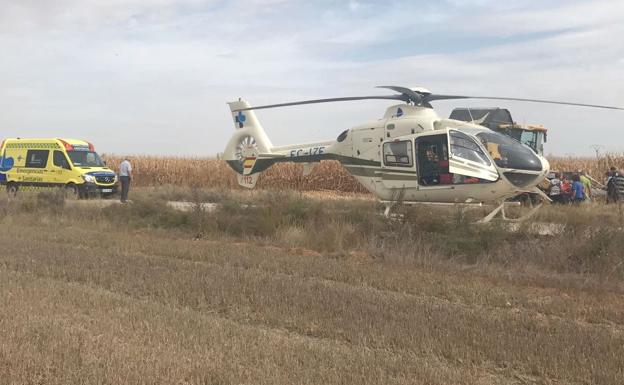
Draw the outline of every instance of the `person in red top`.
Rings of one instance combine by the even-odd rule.
[[[565,203],[570,203],[572,188],[571,182],[567,177],[563,177],[560,185],[561,191],[561,199],[562,203],[567,204]]]

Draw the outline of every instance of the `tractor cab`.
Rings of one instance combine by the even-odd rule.
[[[481,125],[497,132],[507,135],[528,146],[537,154],[543,155],[543,148],[544,144],[547,140],[547,129],[541,125],[521,125],[513,121],[509,110],[501,108],[456,108],[451,112],[450,119],[468,122]]]

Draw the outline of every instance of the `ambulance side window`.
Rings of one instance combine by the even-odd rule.
[[[28,150],[27,153],[25,165],[26,168],[46,168],[47,162],[49,155],[49,150]]]
[[[55,166],[69,170],[71,170],[71,168],[63,152],[56,150],[55,150],[53,154],[53,162]]]

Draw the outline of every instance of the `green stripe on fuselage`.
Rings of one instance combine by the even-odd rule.
[[[344,165],[344,166],[348,172],[355,176],[375,177],[377,173],[381,171],[381,168],[375,167],[366,167],[356,166]]]
[[[383,180],[402,181],[416,181],[418,176],[414,173],[410,174],[396,174],[382,173],[381,176]]]
[[[352,174],[356,176],[379,177],[383,175],[395,175],[398,177],[409,179],[410,178],[415,178],[417,175],[414,170],[404,170],[386,169],[379,167],[366,167],[358,166],[344,165],[347,170]]]
[[[252,173],[256,173],[264,171],[272,165],[276,163],[290,162],[297,163],[312,163],[319,162],[322,160],[336,160],[346,167],[351,166],[373,166],[379,168],[380,166],[380,162],[353,157],[349,157],[330,153],[329,154],[306,155],[290,157],[266,158],[257,159],[253,168]],[[238,160],[228,160],[227,162],[230,167],[239,174],[243,174],[243,168],[242,163]]]

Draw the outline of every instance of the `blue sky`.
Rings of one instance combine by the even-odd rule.
[[[4,3],[0,9],[0,106],[0,136],[64,136],[91,139],[101,152],[179,155],[212,155],[222,151],[234,128],[225,102],[242,97],[256,104],[325,97],[375,94],[375,85],[423,86],[439,93],[491,95],[548,99],[624,106],[624,3],[618,0],[574,1],[381,1],[290,1],[272,0],[234,1],[168,0],[50,1],[25,0]],[[592,155],[591,143],[602,145],[605,151],[624,151],[624,112],[558,106],[486,101],[448,101],[434,105],[441,116],[447,116],[454,106],[497,106],[509,108],[518,122],[545,124],[550,130],[546,153]],[[347,127],[381,117],[388,103],[381,100],[258,111],[258,116],[275,145],[332,138]]]

